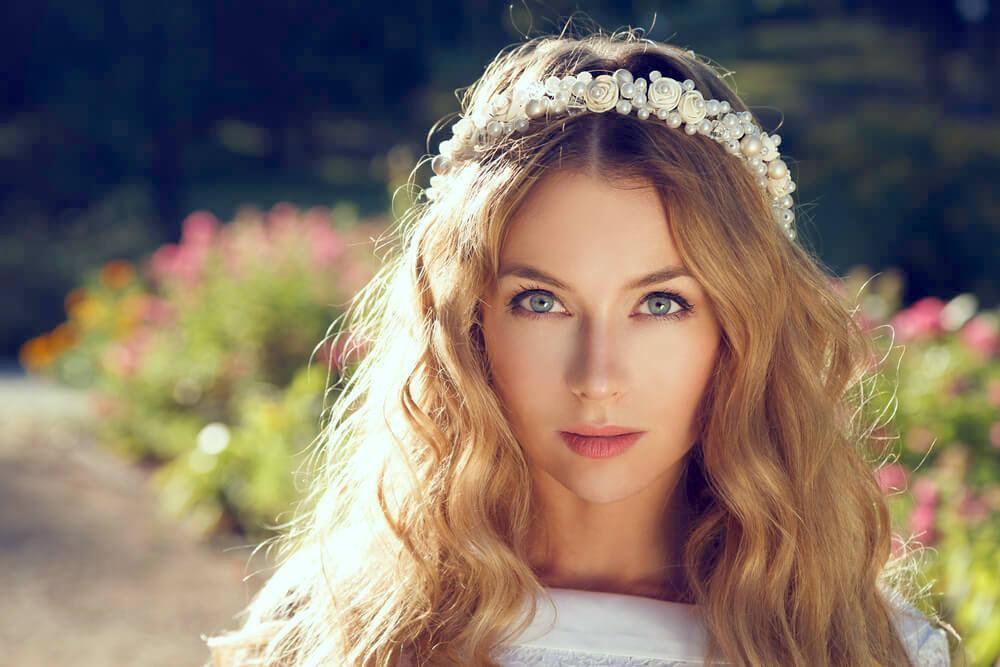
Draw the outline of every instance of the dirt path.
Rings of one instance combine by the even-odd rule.
[[[190,530],[159,518],[156,499],[146,484],[146,473],[99,449],[86,435],[87,405],[83,396],[28,378],[0,375],[0,653],[0,663],[21,667],[202,666],[209,658],[201,636],[237,626],[236,615],[269,574],[261,551],[249,562],[251,546],[239,541],[200,543]]]

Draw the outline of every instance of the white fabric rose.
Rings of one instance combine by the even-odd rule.
[[[678,106],[678,110],[684,122],[693,125],[697,124],[706,117],[707,111],[705,107],[703,95],[697,90],[691,90],[685,92],[681,97]]]
[[[665,77],[661,77],[652,82],[648,87],[647,96],[647,102],[654,108],[662,108],[669,112],[673,110],[678,104],[682,94],[683,90],[681,83],[671,78]]]
[[[604,74],[596,77],[588,84],[584,98],[587,105],[590,110],[598,112],[605,112],[615,107],[619,98],[619,89],[617,81],[610,75]]]
[[[762,133],[761,138],[761,142],[763,147],[760,153],[760,157],[764,162],[768,162],[779,157],[779,152],[772,138],[768,135]]]
[[[767,188],[774,197],[781,197],[789,193],[788,187],[791,181],[790,174],[786,173],[783,177],[776,179],[768,178],[768,183]]]

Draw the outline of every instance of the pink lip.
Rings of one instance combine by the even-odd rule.
[[[590,458],[607,458],[621,454],[631,447],[643,434],[643,432],[635,432],[612,436],[586,436],[575,433],[560,431],[560,435],[572,451]]]
[[[614,425],[603,425],[599,426],[582,423],[581,424],[571,425],[562,431],[587,436],[614,436],[631,433],[641,432],[641,429]]]

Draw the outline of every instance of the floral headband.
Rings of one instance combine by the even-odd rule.
[[[779,156],[780,135],[767,133],[754,123],[750,112],[732,112],[730,102],[704,98],[690,78],[679,82],[656,71],[649,72],[649,81],[641,77],[635,78],[628,69],[617,69],[613,75],[603,74],[597,76],[585,71],[563,77],[551,76],[542,83],[536,80],[523,80],[517,83],[510,94],[500,93],[491,99],[489,113],[463,117],[452,126],[453,136],[439,144],[439,153],[431,162],[434,173],[424,194],[430,200],[435,199],[449,171],[464,161],[475,159],[477,154],[512,133],[526,131],[530,120],[569,112],[586,110],[601,113],[614,109],[621,114],[635,113],[642,121],[654,117],[674,130],[682,126],[688,135],[703,134],[724,145],[729,153],[741,159],[755,176],[758,183],[769,197],[775,219],[790,240],[796,239],[792,194],[797,189],[786,164]]]

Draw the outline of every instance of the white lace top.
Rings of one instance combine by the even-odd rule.
[[[549,587],[546,591],[553,605],[542,599],[532,625],[502,652],[495,656],[503,667],[681,667],[702,664],[707,645],[706,633],[694,605],[663,601],[640,596]],[[911,605],[898,613],[896,623],[912,660],[917,667],[951,667],[945,630],[935,628]]]

